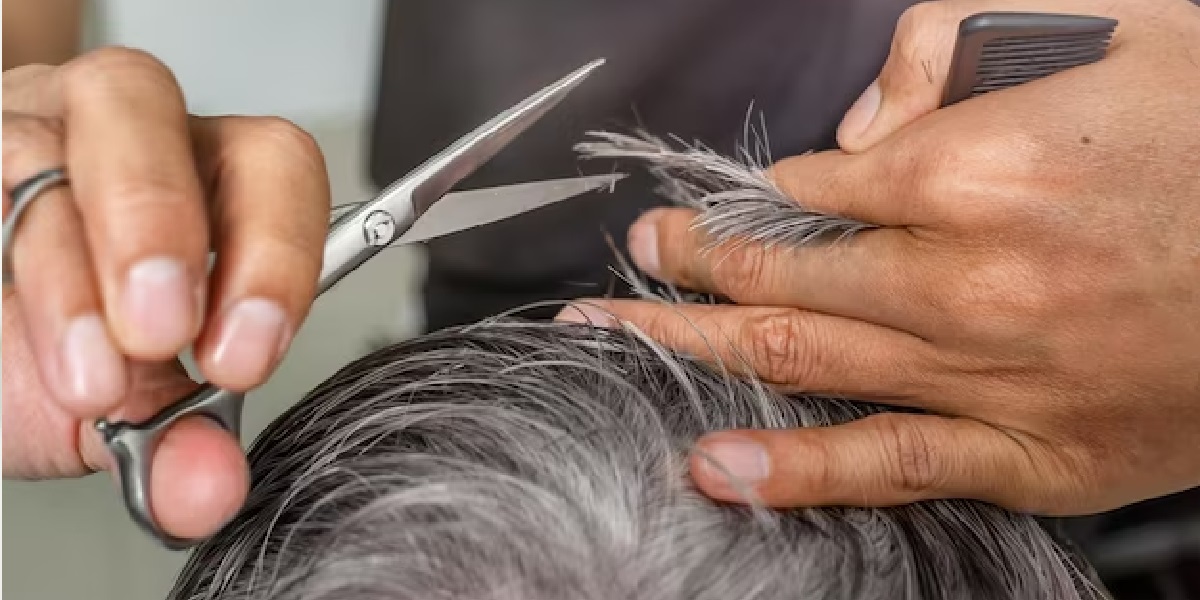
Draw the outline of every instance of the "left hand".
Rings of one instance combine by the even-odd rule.
[[[771,505],[890,505],[934,498],[974,498],[1029,512],[1060,515],[1098,511],[1200,485],[1200,9],[1182,0],[1097,3],[1080,0],[947,0],[916,5],[902,18],[883,74],[842,121],[839,150],[783,160],[771,172],[784,191],[810,208],[883,226],[834,245],[790,248],[738,244],[708,252],[688,209],[660,209],[644,215],[628,233],[636,265],[658,279],[731,297],[739,306],[675,306],[635,301],[595,302],[668,346],[736,368],[743,363],[767,381],[793,389],[860,398],[925,409],[931,414],[882,414],[841,426],[791,431],[741,431],[710,434],[698,445]],[[973,13],[995,10],[1029,10],[1083,14],[1106,10],[1121,22],[1110,55],[1098,63],[937,110],[959,21]],[[693,477],[700,488],[717,499],[739,500],[722,473],[693,457]],[[579,311],[569,308],[559,318],[579,321]],[[594,321],[605,313],[581,307]]]

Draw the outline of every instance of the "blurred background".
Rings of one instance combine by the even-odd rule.
[[[116,43],[147,50],[173,68],[194,114],[268,114],[286,117],[310,132],[322,147],[330,172],[335,203],[355,202],[373,195],[368,175],[369,132],[376,94],[385,7],[384,0],[331,1],[327,0],[207,0],[203,2],[162,2],[154,0],[92,0],[84,4],[81,30],[66,28],[72,44],[82,38],[84,48]],[[75,480],[31,483],[3,481],[3,593],[6,597],[38,599],[151,600],[164,598],[187,554],[164,551],[131,524],[107,475]],[[340,367],[382,340],[411,336],[422,329],[418,288],[426,261],[418,248],[399,248],[368,263],[319,300],[283,364],[267,385],[252,394],[245,407],[244,438],[251,441],[271,419]],[[1183,600],[1200,596],[1200,519],[1196,492],[1135,506],[1101,518],[1071,521],[1067,530],[1085,549],[1120,600]],[[5,69],[19,60],[19,41],[5,25]],[[35,0],[51,4],[70,0]]]

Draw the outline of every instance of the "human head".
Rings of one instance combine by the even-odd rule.
[[[808,427],[840,423],[885,409],[877,405],[827,398],[788,396],[689,359],[675,356],[634,331],[499,319],[429,335],[380,350],[342,369],[269,427],[250,451],[253,486],[245,508],[233,523],[195,550],[171,597],[176,600],[346,599],[351,600],[596,598],[726,600],[785,598],[1091,598],[1097,595],[1075,563],[1032,518],[973,501],[934,501],[887,509],[832,508],[783,511],[713,503],[689,486],[686,455],[697,436],[718,429]]]

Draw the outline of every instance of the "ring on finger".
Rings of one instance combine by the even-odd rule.
[[[69,180],[64,167],[56,167],[41,171],[18,184],[11,190],[12,206],[11,210],[3,222],[3,285],[8,286],[12,280],[10,258],[16,228],[22,215],[29,205],[46,191],[56,186],[69,184]]]

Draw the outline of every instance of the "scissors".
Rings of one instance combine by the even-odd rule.
[[[326,292],[341,279],[394,242],[404,243],[438,236],[508,217],[613,183],[622,176],[616,175],[539,182],[446,195],[452,187],[479,168],[547,113],[604,62],[602,58],[585,65],[485,123],[392,184],[373,199],[352,208],[335,220],[325,243],[323,265],[318,281],[318,294]],[[244,395],[205,384],[195,391],[142,423],[97,421],[95,426],[115,460],[115,471],[126,507],[135,522],[169,549],[185,549],[202,540],[173,537],[160,527],[151,509],[150,484],[152,455],[162,435],[178,420],[195,415],[209,417],[238,438]],[[441,211],[455,222],[432,227],[434,233],[405,240],[405,235],[436,203],[446,206],[455,203],[468,207],[474,202],[480,211]],[[481,211],[482,215],[464,214]]]

